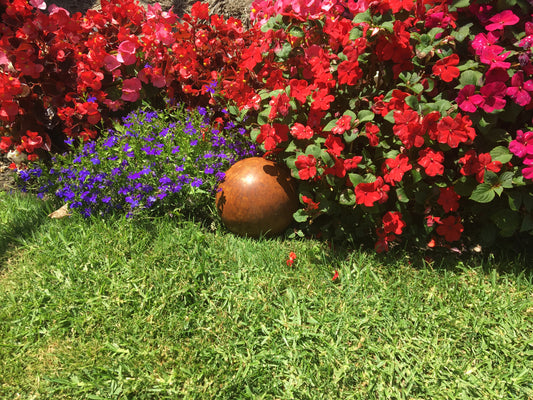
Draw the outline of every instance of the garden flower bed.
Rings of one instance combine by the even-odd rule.
[[[81,204],[120,198],[114,194],[102,197],[83,185],[65,192],[56,185],[65,183],[65,178],[30,164],[39,159],[50,167],[50,154],[67,150],[65,143],[80,143],[72,161],[81,156],[98,168],[88,174],[94,180],[103,166],[90,156],[93,141],[113,126],[111,122],[147,104],[156,109],[165,109],[165,98],[192,110],[199,107],[210,109],[217,127],[231,125],[249,136],[268,157],[285,163],[299,182],[300,209],[294,214],[295,224],[291,235],[306,235],[337,240],[373,238],[378,253],[402,242],[422,248],[444,247],[461,250],[533,233],[531,167],[533,67],[532,61],[533,27],[530,2],[523,0],[493,3],[456,1],[312,2],[257,1],[252,5],[251,29],[244,29],[240,21],[209,14],[206,4],[198,3],[182,18],[155,5],[146,9],[129,0],[112,3],[102,0],[102,10],[70,15],[66,10],[15,0],[3,2],[0,111],[3,127],[1,148],[19,160],[22,180],[33,178],[41,192],[50,189],[89,216],[93,212]],[[166,197],[164,188],[142,180],[166,179],[149,169],[127,171],[139,181],[128,189],[121,188],[120,208],[130,214],[132,208],[152,209],[152,205]],[[138,150],[159,165],[153,146],[148,151]],[[187,201],[206,205],[198,191]],[[167,175],[173,188],[181,178]],[[165,155],[170,162],[179,166],[177,156]],[[229,142],[245,138],[227,133]],[[212,172],[223,171],[215,159]]]

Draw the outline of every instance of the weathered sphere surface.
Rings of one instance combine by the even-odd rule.
[[[220,184],[216,197],[216,204],[217,210],[223,222],[230,231],[239,235],[255,237],[263,236],[274,236],[283,232],[291,223],[293,213],[298,209],[298,196],[296,192],[296,185],[287,168],[283,165],[258,157],[252,157],[240,161],[231,166],[226,173],[224,181]]]

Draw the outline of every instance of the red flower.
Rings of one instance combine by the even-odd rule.
[[[2,136],[0,142],[0,150],[4,153],[8,151],[12,145],[12,142],[10,137]]]
[[[356,204],[362,204],[368,207],[373,207],[375,202],[384,203],[388,198],[389,186],[384,184],[382,177],[378,177],[375,182],[369,183],[360,183],[356,186],[354,190],[356,197]]]
[[[440,188],[440,194],[437,203],[442,206],[445,212],[453,212],[458,210],[459,206],[459,202],[460,196],[454,191],[453,187],[447,187],[445,188]]]
[[[25,151],[28,153],[31,153],[36,149],[43,147],[44,144],[43,137],[40,136],[38,132],[35,132],[27,130],[26,135],[28,136],[22,136],[21,141]]]
[[[287,266],[292,266],[294,263],[297,257],[295,253],[291,251],[287,260],[286,261]]]
[[[396,182],[400,182],[402,180],[404,173],[412,169],[412,166],[409,162],[409,158],[404,154],[399,154],[393,159],[386,159],[382,166],[382,171],[384,175],[384,180],[394,186]]]
[[[83,103],[76,103],[76,112],[83,115],[87,115],[87,120],[90,124],[94,124],[98,123],[101,119],[101,115],[98,109],[98,104],[91,101]]]
[[[439,225],[436,230],[439,235],[444,236],[445,240],[449,242],[453,242],[459,240],[461,236],[461,234],[464,230],[464,228],[459,217],[453,216],[449,216],[439,221]]]
[[[347,171],[349,171],[357,168],[359,163],[362,161],[362,157],[360,156],[355,156],[347,160],[346,158],[344,161],[344,169]]]
[[[1,103],[0,112],[0,120],[8,122],[14,121],[16,116],[19,114],[19,107],[18,103],[11,101],[4,101]]]
[[[335,99],[333,95],[327,94],[330,92],[326,89],[320,89],[312,93],[313,101],[311,105],[311,109],[327,111],[330,107],[330,103],[334,101]]]
[[[341,138],[337,137],[338,136],[329,135],[327,139],[326,138],[325,146],[329,151],[329,153],[335,156],[340,156],[345,147],[343,142],[342,142]]]
[[[209,16],[208,4],[199,2],[195,2],[197,3],[194,3],[191,9],[191,16],[194,18],[202,19],[206,20],[210,17]]]
[[[423,127],[421,123],[419,114],[413,110],[409,109],[404,111],[395,111],[393,115],[394,116],[395,124],[393,127],[393,131],[396,136],[398,136],[406,148],[416,147],[420,147],[424,144],[424,140],[422,128]]]
[[[99,90],[101,87],[101,82],[104,78],[103,73],[99,72],[95,72],[91,70],[87,70],[82,72],[78,75],[81,82],[82,83],[78,86],[82,89],[89,87],[95,90]]]
[[[344,167],[344,161],[334,156],[334,165],[331,167],[327,168],[324,170],[324,174],[329,175],[333,175],[340,178],[344,177],[346,175],[346,171]]]
[[[284,91],[276,96],[271,98],[269,104],[271,107],[269,114],[269,119],[272,120],[276,117],[278,113],[283,117],[287,115],[290,107],[289,102],[289,98]]]
[[[474,128],[472,128],[472,122],[468,116],[462,116],[461,114],[457,114],[453,119],[449,116],[444,117],[437,125],[438,135],[436,140],[440,143],[447,144],[452,148],[457,148],[460,143],[466,143],[475,139],[476,134]]]
[[[335,270],[334,273],[333,278],[332,276],[332,281],[334,281],[338,279],[339,278],[339,274],[337,270]]]
[[[253,70],[256,65],[262,61],[262,54],[266,49],[262,46],[260,47],[253,43],[249,47],[245,49],[241,57],[240,65],[245,68],[249,70]]]
[[[489,153],[483,153],[478,155],[474,150],[469,150],[463,157],[459,159],[459,163],[464,164],[460,171],[464,176],[475,175],[476,179],[479,183],[483,183],[485,171],[489,170],[495,172],[499,172],[502,166],[501,162],[497,161],[493,161]]]
[[[307,81],[303,80],[293,79],[289,81],[290,91],[290,95],[304,105],[307,101],[307,96],[309,96],[314,88],[314,87],[308,85]]]
[[[389,212],[384,215],[382,219],[383,225],[383,229],[385,233],[394,233],[395,235],[399,235],[402,233],[403,229],[407,224],[402,220],[402,214],[399,212]]]
[[[365,132],[371,146],[375,147],[379,145],[379,139],[377,135],[380,131],[379,127],[369,122],[368,121],[365,125]]]
[[[455,78],[457,78],[460,74],[459,68],[455,67],[459,62],[459,58],[457,54],[453,54],[438,61],[437,61],[433,67],[433,74],[440,77],[443,81],[447,82],[451,82]]]
[[[425,171],[428,176],[442,175],[444,171],[444,166],[441,164],[444,160],[444,154],[440,151],[435,152],[431,148],[427,148],[420,151],[419,154],[418,164],[424,167]]]
[[[312,128],[308,126],[304,126],[303,124],[299,123],[294,123],[293,127],[290,130],[291,135],[297,139],[310,139],[314,136],[314,132]]]
[[[299,178],[303,180],[307,180],[312,178],[317,174],[316,163],[316,158],[312,155],[300,155],[295,162],[295,165],[298,170]]]
[[[340,63],[337,70],[338,76],[338,84],[344,84],[351,86],[355,86],[360,79],[362,77],[363,73],[357,61],[353,61],[345,60]]]
[[[302,195],[302,201],[305,205],[306,203],[306,209],[310,211],[311,210],[318,210],[320,202],[314,202],[313,199],[310,198],[304,195]]]
[[[284,141],[288,140],[288,126],[280,124],[275,124],[272,126],[269,124],[263,124],[260,129],[260,133],[255,140],[259,143],[264,143],[264,146],[267,151],[275,149],[278,144]]]
[[[336,125],[337,126],[333,127],[332,132],[333,134],[342,135],[345,131],[350,130],[352,117],[348,115],[344,115],[340,118],[336,121]]]

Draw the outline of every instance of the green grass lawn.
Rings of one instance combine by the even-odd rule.
[[[76,216],[62,219],[46,218],[54,206],[29,196],[0,194],[0,399],[532,399],[533,391],[533,271],[524,255],[451,258],[422,264],[417,256],[398,251],[383,257],[364,250],[330,250],[323,242],[276,239],[251,240],[168,217],[133,221],[117,218],[84,220]],[[298,255],[294,266],[289,268],[285,262],[291,250]],[[332,281],[334,271],[339,270],[339,279]]]

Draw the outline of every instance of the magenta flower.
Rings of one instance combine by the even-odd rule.
[[[467,85],[459,91],[456,101],[459,106],[463,111],[470,112],[475,112],[480,104],[484,102],[484,98],[480,95],[475,93],[475,85]]]
[[[498,42],[498,37],[496,35],[491,32],[489,32],[486,36],[484,33],[480,33],[476,35],[476,36],[472,42],[472,46],[476,51],[476,55],[481,55],[482,51],[486,48],[490,47],[496,43]]]
[[[488,20],[492,22],[485,27],[487,31],[503,30],[504,26],[513,25],[519,22],[519,18],[510,10],[505,10],[500,13],[495,15]]]
[[[507,87],[503,82],[495,82],[484,85],[480,90],[480,92],[483,97],[484,102],[480,104],[483,110],[489,113],[495,110],[499,110],[505,108],[506,101],[503,96],[505,95]]]
[[[498,81],[502,82],[506,82],[509,80],[509,76],[507,70],[508,69],[498,68],[492,68],[485,73],[484,79],[484,83],[486,84]]]
[[[528,49],[533,45],[533,22],[526,22],[525,25],[525,30],[526,36],[519,42],[519,46],[520,46],[527,50]]]
[[[515,101],[515,103],[521,106],[526,106],[531,101],[531,97],[529,93],[525,88],[523,71],[517,71],[513,76],[511,80],[511,86],[507,88],[506,93],[509,96]],[[533,80],[528,80],[528,87],[533,88]]]
[[[521,130],[518,129],[516,139],[510,142],[509,149],[512,153],[518,157],[523,158],[527,155],[533,155],[533,132],[529,131],[525,133]]]
[[[533,167],[527,167],[522,169],[522,175],[527,179],[533,180]]]
[[[495,45],[481,49],[480,60],[481,62],[490,66],[490,69],[496,68],[500,68],[507,69],[511,66],[511,62],[503,62],[512,52],[501,53],[505,48]]]

